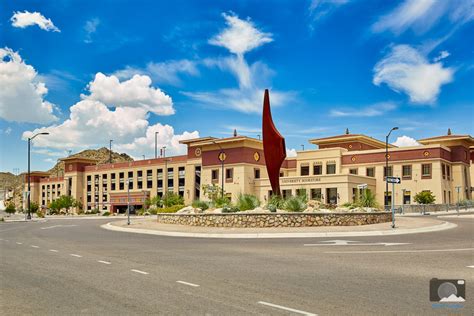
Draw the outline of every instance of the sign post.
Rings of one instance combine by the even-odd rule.
[[[387,184],[388,183],[392,183],[392,193],[391,202],[392,220],[392,228],[395,228],[395,197],[395,184],[400,184],[401,182],[401,178],[399,177],[386,177]]]

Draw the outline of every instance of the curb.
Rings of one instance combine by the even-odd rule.
[[[101,228],[108,230],[122,232],[173,237],[211,238],[234,239],[283,238],[314,238],[337,237],[354,237],[377,236],[383,236],[398,235],[422,233],[440,231],[454,228],[458,225],[448,222],[443,222],[442,224],[420,228],[382,231],[340,232],[327,232],[287,233],[236,233],[232,234],[208,233],[192,233],[180,232],[164,231],[145,229],[130,228],[115,226],[110,222],[101,226]]]

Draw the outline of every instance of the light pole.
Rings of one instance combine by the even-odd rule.
[[[303,152],[304,150],[304,144],[301,144],[302,150]]]
[[[144,161],[145,159],[145,155],[142,155],[143,159]]]
[[[459,214],[460,202],[460,194],[461,186],[456,186],[455,188],[457,192],[457,205],[456,209],[458,214]]]
[[[388,142],[390,134],[395,130],[398,130],[398,127],[393,127],[386,136],[386,153],[385,158],[386,162],[385,175],[386,188],[385,193],[384,206],[386,206],[388,202],[388,183],[387,179],[388,175],[388,157],[389,159],[388,152]],[[394,199],[394,197],[391,198]]]
[[[163,146],[162,148],[163,158],[167,157],[166,156],[166,146]]]
[[[221,162],[221,171],[222,177],[221,184],[222,182],[221,189],[221,197],[224,197],[224,177],[225,177],[224,173],[224,169],[225,153],[223,149],[216,141],[212,141],[212,143],[213,143],[219,147],[220,151],[218,158]]]
[[[30,178],[30,153],[31,141],[36,137],[39,135],[49,135],[49,133],[47,132],[42,132],[34,135],[30,138],[29,136],[28,141],[28,179],[27,206],[28,211],[27,216],[27,220],[31,219],[30,196],[31,187]]]
[[[130,180],[134,180],[133,179],[127,178],[127,225],[130,225]]]
[[[157,136],[159,133],[160,132],[155,132],[155,160],[157,157]]]
[[[112,151],[111,149],[113,140],[109,140],[109,162],[111,165],[112,161]]]

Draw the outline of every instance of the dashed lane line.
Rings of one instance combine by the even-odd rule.
[[[51,252],[56,252],[56,253],[60,251],[53,249],[48,250]]]
[[[77,257],[77,258],[81,258],[83,256],[76,254],[70,254],[70,256]]]
[[[102,263],[108,265],[112,264],[111,263],[111,262],[100,260],[99,260],[96,262]]]
[[[21,245],[24,243],[18,242],[16,242],[16,244]]]
[[[474,250],[474,248],[460,248],[456,249],[428,249],[422,250],[424,249],[416,250],[395,250],[367,251],[337,251],[325,252],[323,253],[332,254],[357,254],[378,253],[420,253],[441,252],[451,252],[466,251],[470,251]]]
[[[469,265],[471,266],[465,266],[468,268],[474,268],[474,265]]]
[[[194,287],[199,287],[200,285],[187,282],[183,281],[178,281],[180,280],[176,281],[178,283]]]
[[[40,248],[40,247],[35,245],[31,245],[32,248]]]
[[[135,272],[141,274],[148,275],[149,273],[144,271],[133,269],[130,270],[133,272]]]
[[[283,306],[270,303],[262,301],[259,301],[258,304],[260,304],[287,311],[303,315],[310,316],[317,316],[317,314],[311,313],[304,311],[291,308]]]

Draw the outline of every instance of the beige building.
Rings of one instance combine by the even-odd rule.
[[[379,204],[384,203],[385,189],[384,175],[401,177],[401,184],[396,184],[394,193],[390,192],[385,202],[390,204],[393,197],[396,205],[412,204],[414,195],[423,190],[430,190],[436,196],[436,203],[454,203],[458,200],[472,199],[472,186],[474,151],[474,139],[469,135],[448,135],[418,140],[420,146],[399,148],[389,144],[389,169],[385,170],[385,143],[362,134],[346,134],[337,136],[309,140],[316,148],[298,152],[296,157],[286,159],[282,165],[280,183],[283,196],[296,195],[298,190],[305,189],[309,198],[316,199],[328,204],[341,204],[355,200],[359,186],[366,186],[375,193]],[[187,155],[120,163],[98,165],[94,160],[77,158],[65,158],[65,172],[63,177],[52,178],[41,172],[32,172],[31,177],[32,189],[30,197],[44,207],[61,195],[70,195],[82,202],[85,210],[97,209],[101,211],[124,212],[128,202],[136,207],[143,207],[145,199],[171,191],[182,196],[187,204],[197,199],[206,199],[203,193],[203,186],[211,184],[223,185],[226,194],[234,201],[241,192],[258,196],[261,201],[266,201],[272,193],[266,170],[262,142],[253,138],[241,136],[220,139],[209,137],[180,141],[187,146]]]

